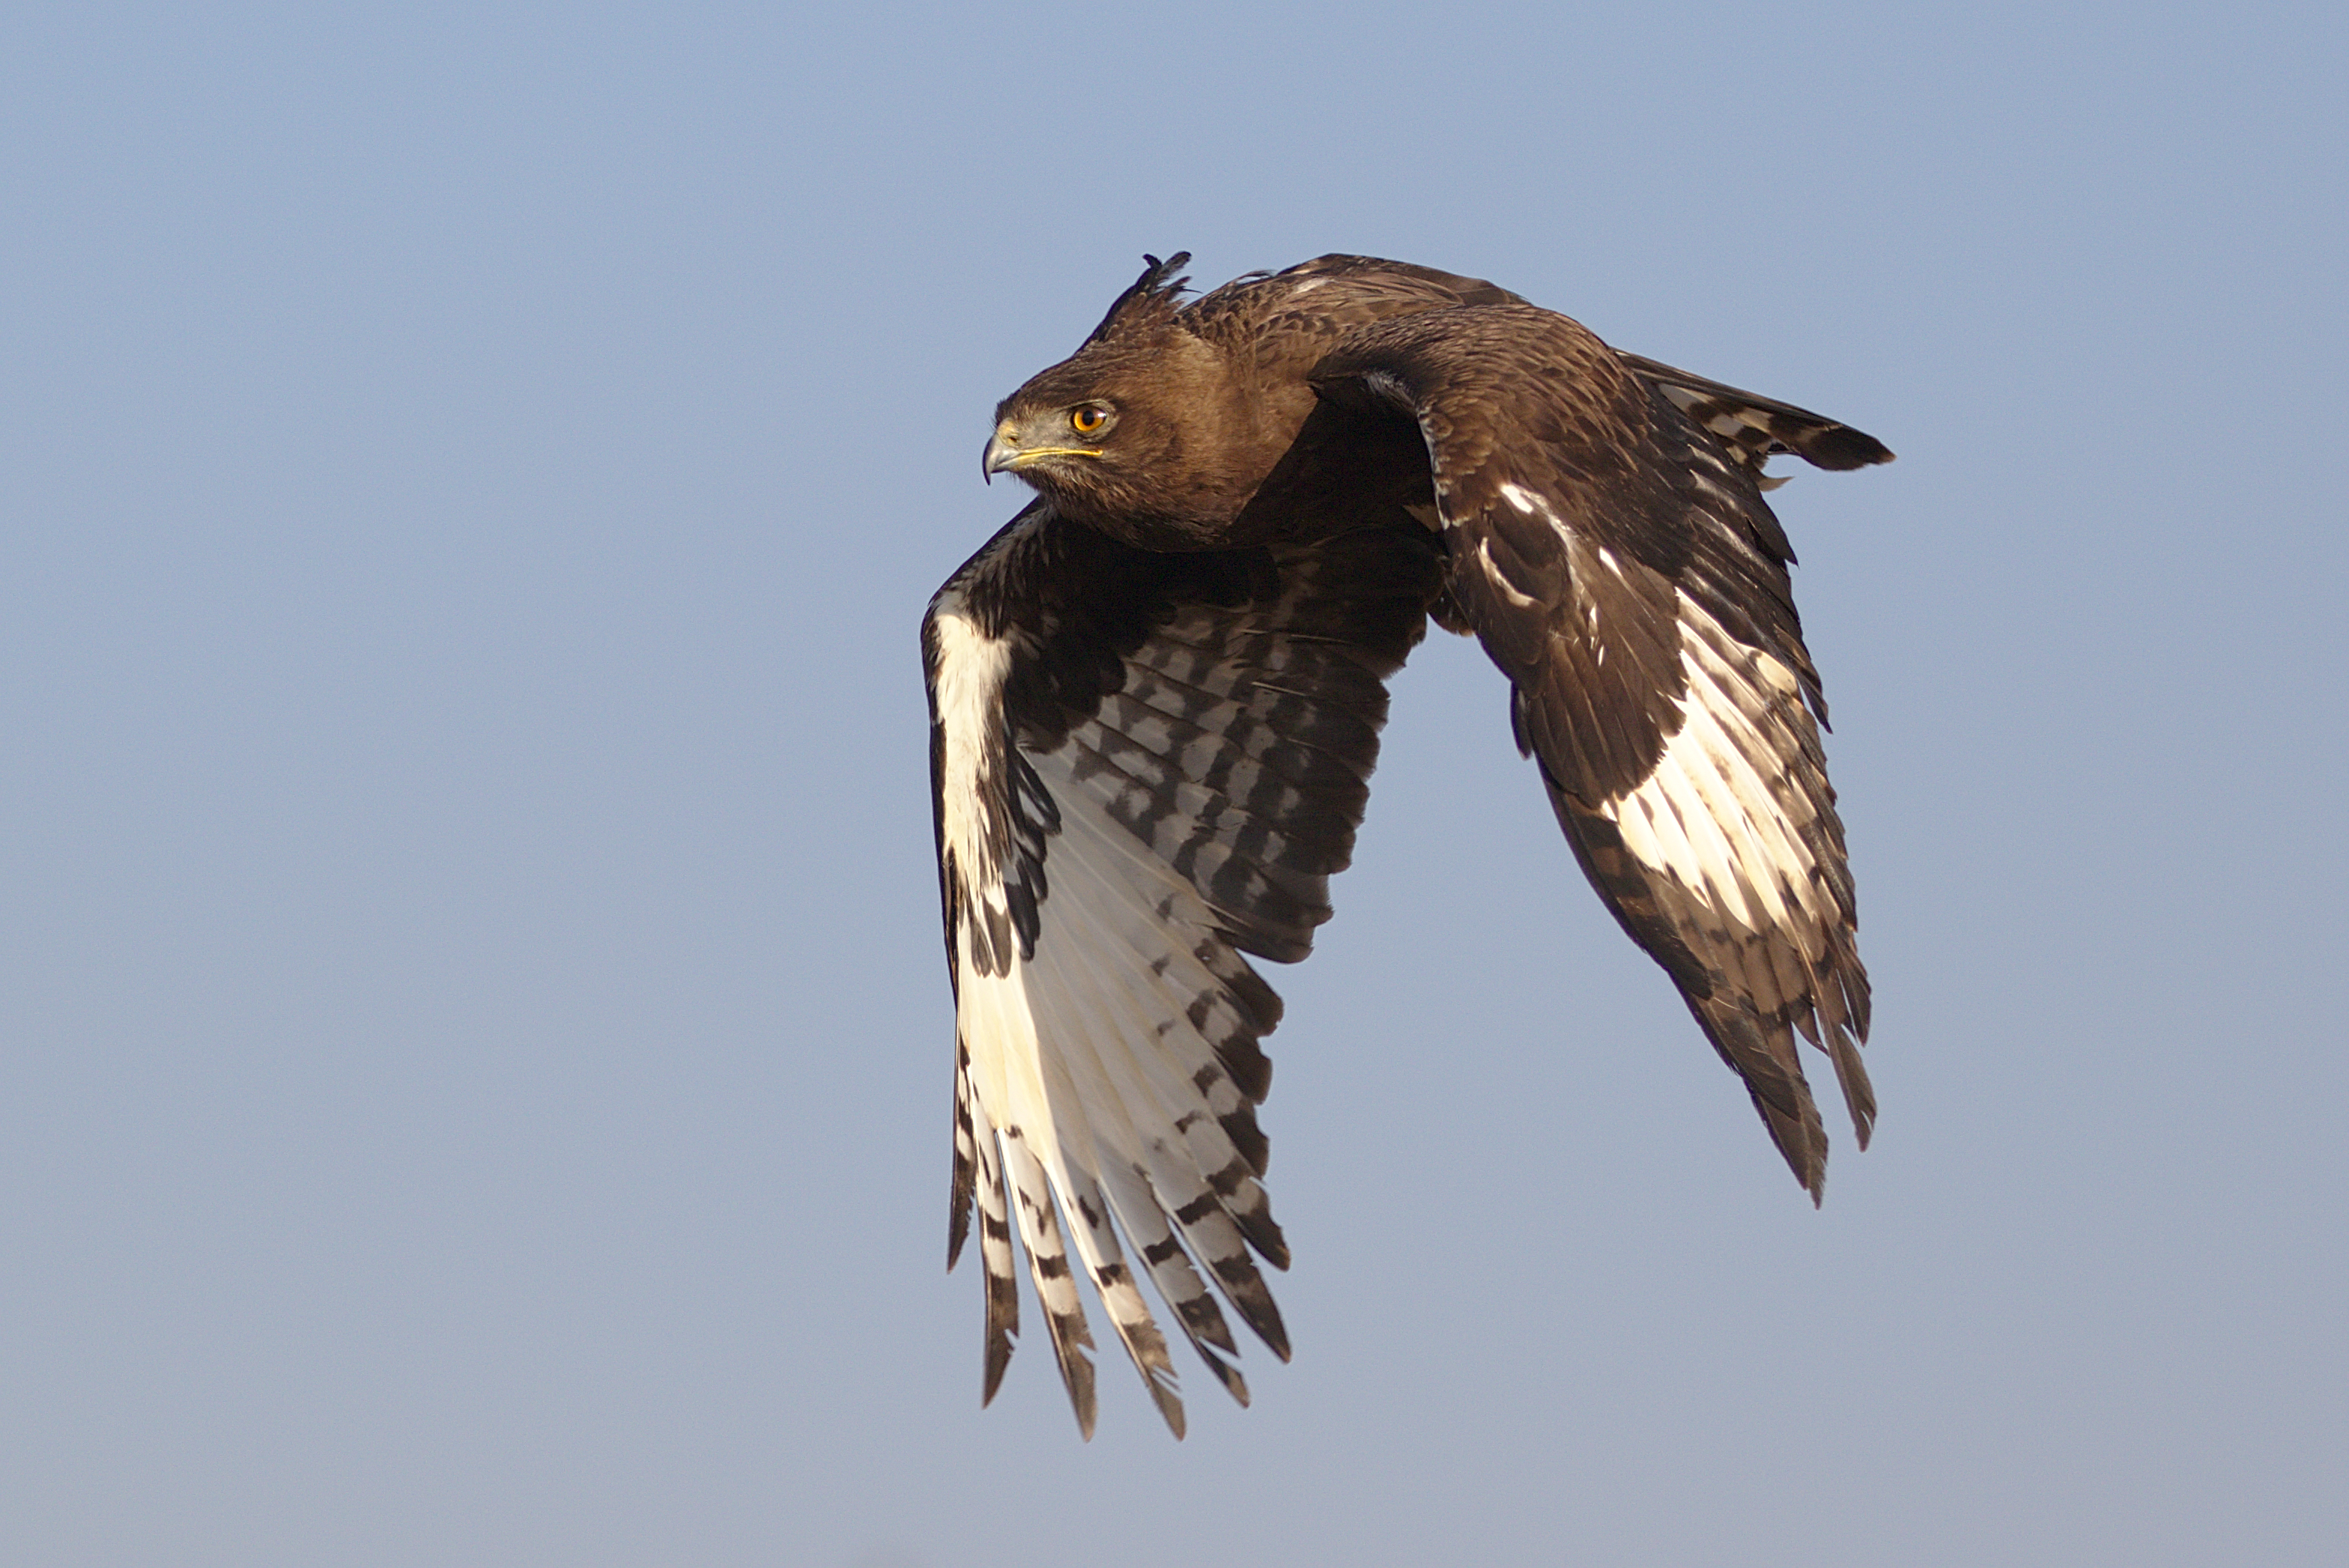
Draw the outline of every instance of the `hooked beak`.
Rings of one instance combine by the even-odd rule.
[[[988,481],[998,472],[1017,472],[1045,459],[1055,457],[1101,458],[1102,449],[1049,445],[1030,446],[1024,444],[1015,422],[1008,419],[999,424],[983,451],[982,477]]]

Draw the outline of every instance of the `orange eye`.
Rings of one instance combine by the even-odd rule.
[[[1071,425],[1080,435],[1091,435],[1102,429],[1108,421],[1108,411],[1098,405],[1084,405],[1073,409],[1070,415]]]

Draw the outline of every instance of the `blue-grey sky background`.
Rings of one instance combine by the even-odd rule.
[[[0,42],[0,1541],[25,1565],[1251,1564],[2332,1564],[2349,1559],[2349,1041],[2339,998],[2348,764],[2341,366],[2349,361],[2349,18],[2329,5],[921,6],[407,5],[17,7]],[[1877,1147],[1839,1146],[1815,1213],[1664,980],[1597,908],[1509,742],[1502,683],[1470,645],[1439,637],[1402,676],[1367,830],[1273,1047],[1271,1190],[1298,1260],[1278,1281],[1297,1358],[1247,1357],[1257,1406],[1238,1412],[1193,1369],[1189,1440],[1170,1440],[1125,1367],[1104,1357],[1102,1433],[1084,1446],[1033,1336],[983,1413],[977,1273],[944,1274],[951,1013],[938,941],[916,624],[929,593],[1023,499],[977,473],[993,401],[1073,346],[1149,252],[1182,248],[1200,283],[1353,250],[1491,277],[1637,351],[1821,409],[1887,439],[1899,462],[1777,492],[1826,690],[1876,998]]]

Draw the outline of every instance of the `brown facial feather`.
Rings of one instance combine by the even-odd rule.
[[[1018,471],[1065,515],[1143,549],[1190,550],[1263,543],[1343,522],[1425,490],[1425,454],[1403,458],[1389,419],[1372,420],[1368,438],[1381,450],[1359,495],[1347,495],[1358,466],[1339,453],[1350,436],[1334,412],[1311,424],[1322,402],[1307,375],[1346,335],[1382,319],[1450,306],[1523,303],[1488,284],[1404,264],[1333,254],[1271,276],[1240,279],[1174,311],[1167,290],[1130,290],[1075,355],[1039,373],[997,407],[998,428],[1064,432],[1067,412],[1092,401],[1114,409],[1117,420],[1096,442],[1100,456],[1045,459]],[[1399,482],[1395,466],[1415,459],[1417,481]]]

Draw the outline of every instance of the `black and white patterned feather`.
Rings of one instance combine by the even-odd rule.
[[[948,1261],[959,1253],[976,1207],[988,1284],[986,1394],[992,1398],[1019,1323],[1007,1212],[1012,1215],[1081,1428],[1094,1422],[1092,1341],[1071,1274],[1081,1267],[1170,1428],[1185,1427],[1174,1369],[1136,1276],[1146,1273],[1200,1357],[1241,1403],[1248,1397],[1217,1295],[1279,1357],[1288,1336],[1256,1260],[1285,1268],[1289,1254],[1261,1184],[1268,1148],[1254,1114],[1270,1082],[1259,1039],[1278,1024],[1281,1004],[1247,959],[1301,959],[1329,912],[1327,879],[1348,862],[1385,715],[1384,680],[1420,636],[1441,568],[1434,543],[1415,527],[1365,528],[1311,545],[1164,556],[1133,549],[1059,518],[1040,501],[1009,525],[942,588],[925,621],[942,884],[957,1006],[956,1159]]]

